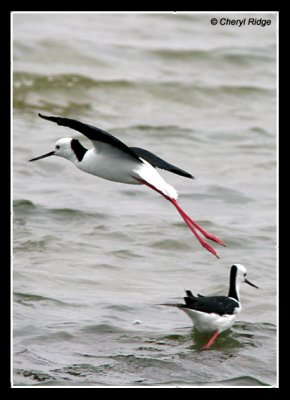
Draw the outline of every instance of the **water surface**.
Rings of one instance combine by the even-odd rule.
[[[13,21],[13,226],[14,253],[13,258],[13,385],[95,386],[276,386],[276,247],[276,15],[261,15],[273,21],[269,27],[223,27],[210,25],[210,14],[31,14],[14,14]],[[193,174],[197,180],[191,180],[161,171],[164,178],[177,189],[184,209],[206,229],[217,235],[227,244],[226,248],[214,245],[220,256],[219,261],[199,245],[171,205],[150,189],[105,181],[81,172],[64,159],[50,158],[33,163],[26,162],[31,158],[53,150],[54,142],[64,136],[76,137],[89,147],[90,143],[78,133],[37,118],[38,112],[78,119],[105,129],[129,145],[146,148]],[[259,291],[244,284],[241,289],[243,311],[233,329],[223,333],[209,351],[200,350],[206,338],[196,332],[187,316],[182,311],[159,304],[181,302],[185,289],[206,294],[227,294],[229,268],[235,262],[247,266],[249,279],[259,286]]]

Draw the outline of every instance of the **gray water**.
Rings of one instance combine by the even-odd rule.
[[[260,14],[252,16],[271,20],[271,26],[211,26],[210,19],[223,14],[13,14],[13,277],[13,385],[88,386],[277,386],[277,337],[276,140],[276,14]],[[162,171],[162,176],[179,191],[182,208],[206,229],[226,242],[226,248],[213,244],[221,259],[216,258],[201,247],[170,203],[148,188],[111,182],[83,173],[66,160],[54,157],[28,164],[29,159],[53,150],[55,141],[62,137],[76,137],[89,147],[90,143],[76,132],[40,119],[37,112],[74,118],[105,129],[129,145],[146,148],[194,175],[195,181]],[[234,326],[219,337],[209,350],[201,350],[208,338],[195,331],[189,318],[182,311],[159,304],[182,302],[185,288],[203,294],[227,294],[230,265],[240,263],[247,267],[249,280],[259,286],[259,290],[244,284],[241,288],[242,312]],[[227,14],[231,18],[249,18],[248,14]]]

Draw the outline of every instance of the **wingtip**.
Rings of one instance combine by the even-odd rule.
[[[187,172],[183,172],[183,173],[178,174],[180,175],[187,178],[195,180],[197,178]]]
[[[44,115],[40,113],[38,113],[38,116],[43,119],[57,123],[59,126],[60,124],[60,119],[62,118],[57,117]]]
[[[40,113],[38,113],[38,116],[43,119],[48,119],[49,117]]]
[[[40,113],[38,113],[38,115],[39,117],[44,119],[48,119],[49,117],[44,115]]]
[[[188,297],[194,297],[193,293],[190,291],[192,290],[184,289],[185,292]]]

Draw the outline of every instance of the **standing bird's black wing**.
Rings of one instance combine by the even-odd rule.
[[[186,305],[180,308],[187,308],[207,313],[213,313],[221,315],[229,314],[233,314],[236,308],[240,308],[239,302],[235,300],[225,296],[209,296],[193,297],[189,296],[184,298]]]
[[[118,139],[112,135],[106,132],[99,128],[95,127],[91,125],[85,124],[79,121],[67,118],[50,116],[45,116],[39,113],[39,117],[56,123],[59,125],[68,127],[77,131],[81,133],[89,139],[91,140],[94,146],[98,151],[98,144],[103,143],[107,144],[113,147],[122,151],[135,160],[141,161],[138,155],[130,148]]]
[[[185,171],[165,161],[159,157],[145,149],[134,147],[130,147],[130,149],[134,151],[134,153],[148,162],[154,167],[156,167],[188,178],[195,179],[192,175]]]

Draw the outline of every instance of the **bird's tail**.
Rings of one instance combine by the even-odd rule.
[[[178,198],[178,194],[175,188],[167,183],[156,170],[154,167],[145,160],[142,159],[143,164],[134,171],[138,177],[136,175],[136,179],[150,187],[154,190],[158,192],[169,200],[175,200]]]
[[[178,308],[186,308],[188,307],[184,304],[178,303],[171,303],[173,304],[167,303],[163,303],[161,304],[157,304],[161,306],[166,306]]]

